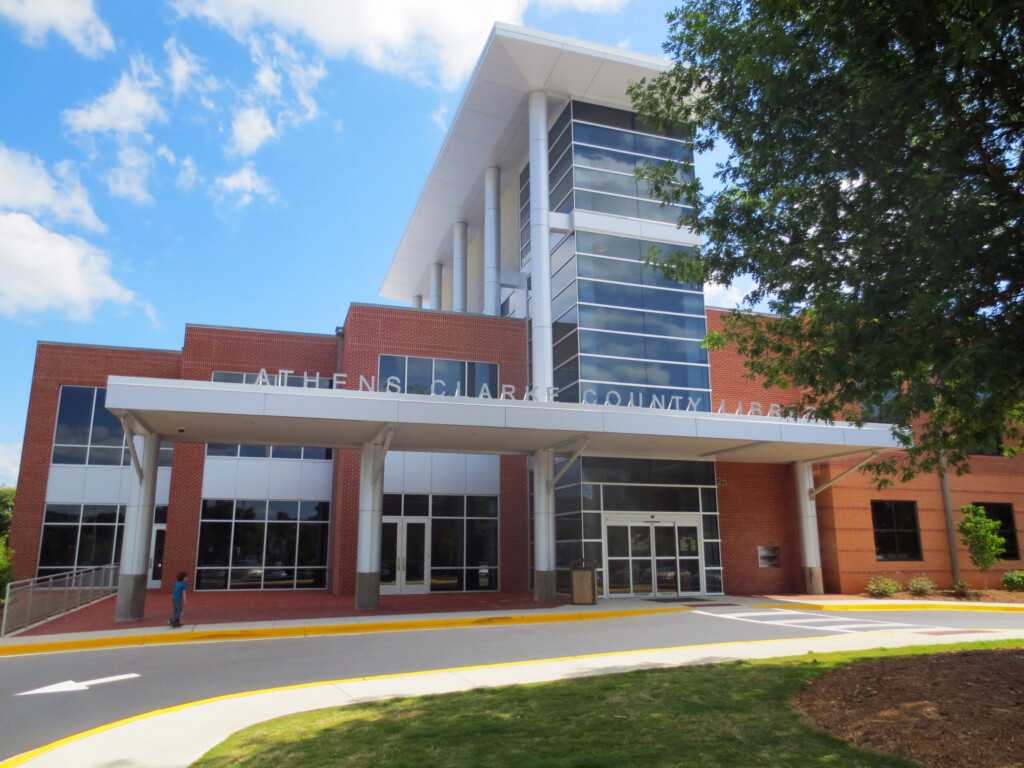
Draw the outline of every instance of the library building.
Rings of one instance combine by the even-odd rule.
[[[856,592],[875,574],[925,575],[945,587],[957,562],[976,587],[982,579],[947,530],[944,497],[938,474],[879,490],[857,469],[874,456],[899,449],[887,423],[856,425],[782,416],[794,395],[748,380],[735,349],[705,350],[706,332],[721,328],[727,310],[706,307],[701,285],[672,283],[645,262],[652,245],[666,254],[698,246],[698,236],[677,225],[682,209],[652,200],[634,169],[669,162],[692,174],[692,148],[684,137],[649,129],[631,111],[626,84],[666,69],[664,60],[516,27],[494,27],[389,265],[381,258],[383,304],[356,303],[324,334],[188,324],[180,349],[158,350],[43,342],[38,343],[11,540],[18,580],[120,563],[119,598],[140,607],[148,589],[171,590],[174,574],[185,571],[194,590],[319,590],[350,597],[357,608],[374,610],[388,593],[532,592],[542,602],[569,592],[573,567],[595,567],[599,598]],[[995,570],[1021,568],[1019,542],[1024,519],[1024,456],[976,455],[969,474],[949,477],[951,509],[978,503],[1001,522],[1007,553]]]

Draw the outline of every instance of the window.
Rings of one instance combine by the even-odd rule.
[[[876,550],[876,561],[899,561],[922,560],[922,553],[915,501],[871,501],[871,510]]]
[[[1003,503],[971,502],[976,506],[983,507],[988,518],[1000,521],[1000,527],[998,535],[1005,539],[1003,560],[1019,560],[1020,556],[1016,528],[1016,523],[1012,504]]]
[[[330,503],[326,501],[204,499],[202,503],[195,589],[322,589],[326,587],[327,554]]]
[[[297,459],[312,460],[330,460],[334,457],[332,448],[317,447],[279,446],[224,444],[207,444],[206,453],[207,457],[250,458]]]
[[[60,399],[51,460],[53,464],[70,464],[100,466],[127,466],[131,464],[131,455],[126,445],[123,428],[119,421],[105,406],[106,389],[101,387],[66,386],[61,387]],[[159,467],[171,467],[173,454],[173,444],[163,444],[160,450]],[[137,440],[136,445],[141,457],[141,444]]]
[[[43,530],[38,563],[37,576],[45,576],[78,569],[94,568],[119,562],[126,506],[113,504],[46,504],[45,509]]]
[[[498,383],[498,364],[492,363],[385,355],[380,355],[377,387],[379,391],[397,392],[411,394],[480,397],[485,387],[489,397],[496,398],[500,395]]]

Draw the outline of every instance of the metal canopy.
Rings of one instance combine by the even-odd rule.
[[[431,263],[451,261],[453,222],[467,221],[470,241],[483,222],[483,180],[486,167],[497,166],[502,170],[502,187],[516,180],[528,146],[527,95],[539,89],[549,93],[549,113],[554,116],[570,98],[631,110],[626,88],[630,80],[653,76],[669,67],[665,60],[528,29],[497,23],[484,48],[392,260],[380,290],[381,297],[408,302],[414,294],[427,295],[427,277]]]
[[[646,458],[713,459],[720,454],[729,462],[777,464],[828,459],[898,446],[887,425],[827,424],[776,418],[641,408],[410,395],[346,390],[321,390],[198,381],[113,377],[108,380],[106,402],[108,410],[171,442],[241,443],[352,448],[373,440],[391,426],[390,450],[524,455],[542,449],[588,441],[583,455]]]

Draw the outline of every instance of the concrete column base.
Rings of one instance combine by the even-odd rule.
[[[360,610],[375,610],[379,608],[380,590],[380,572],[357,572],[356,579],[355,609]]]
[[[145,601],[148,578],[147,574],[123,574],[119,575],[117,594],[116,598],[115,621],[132,621],[144,618]]]
[[[814,595],[824,594],[822,569],[819,565],[818,567],[804,567],[805,576],[806,593]]]
[[[534,576],[534,581],[535,585],[534,592],[536,602],[552,602],[557,599],[556,586],[556,571],[535,571]]]

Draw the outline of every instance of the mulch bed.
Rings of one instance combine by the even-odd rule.
[[[881,659],[844,666],[814,681],[795,698],[794,703],[818,726],[857,747],[903,756],[930,768],[1024,768],[1024,649],[992,649]]]

